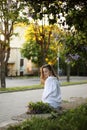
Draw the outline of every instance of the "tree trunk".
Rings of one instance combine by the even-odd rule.
[[[1,87],[1,61],[0,63],[0,89]]]
[[[6,88],[5,77],[5,60],[4,62],[5,56],[5,52],[3,48],[3,46],[1,46],[1,50],[0,61],[0,77],[1,83],[0,81],[1,87],[2,88]]]
[[[70,64],[67,64],[67,82],[70,82]]]
[[[2,56],[1,45],[1,40],[0,43],[0,89],[1,87],[1,62]]]
[[[1,88],[6,88],[5,75],[5,62],[3,60],[1,63]]]
[[[5,50],[3,48],[3,44],[1,44],[0,47],[0,87],[2,88],[6,88],[5,77],[5,60],[4,62],[5,58]]]

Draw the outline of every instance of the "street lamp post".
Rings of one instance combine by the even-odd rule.
[[[57,69],[58,75],[60,74],[59,71],[59,45],[58,47],[58,71]]]
[[[59,54],[60,56],[59,52],[60,54],[59,46],[58,44],[58,48],[57,59],[57,63],[58,67],[57,65],[57,72],[59,76]],[[58,42],[58,34],[54,33],[53,33],[55,40],[55,42]]]

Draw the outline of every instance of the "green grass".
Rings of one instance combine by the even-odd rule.
[[[43,85],[39,84],[39,85],[25,86],[18,87],[4,88],[0,88],[0,93],[5,92],[10,92],[23,91],[30,90],[39,89],[43,88]],[[61,86],[67,86],[72,85],[83,84],[87,84],[87,79],[86,81],[74,82],[65,82],[61,83]]]
[[[61,83],[61,87],[62,86],[74,85],[87,84],[87,80],[83,80],[85,81],[72,82],[65,82]]]
[[[33,85],[31,86],[25,86],[17,87],[5,88],[0,88],[0,92],[10,92],[23,91],[27,90],[40,89],[44,87],[41,85]]]

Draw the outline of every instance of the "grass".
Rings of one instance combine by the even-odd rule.
[[[41,85],[33,85],[31,86],[24,86],[18,87],[6,88],[0,88],[0,92],[10,92],[23,91],[27,90],[40,89],[44,87]]]
[[[85,81],[72,82],[65,82],[61,83],[61,87],[62,86],[74,85],[87,84],[87,80],[83,80]]]
[[[0,93],[5,92],[11,92],[24,91],[28,90],[41,89],[43,88],[43,85],[39,84],[39,85],[25,86],[18,87],[4,88],[0,88]],[[83,81],[75,82],[65,82],[61,83],[61,86],[66,86],[73,85],[86,84],[87,84],[87,80]]]

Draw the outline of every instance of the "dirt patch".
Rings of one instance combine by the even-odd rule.
[[[62,104],[63,109],[73,109],[77,107],[82,104],[87,103],[87,98],[78,97],[80,98],[76,97],[72,97],[71,96],[70,101],[63,101]]]

